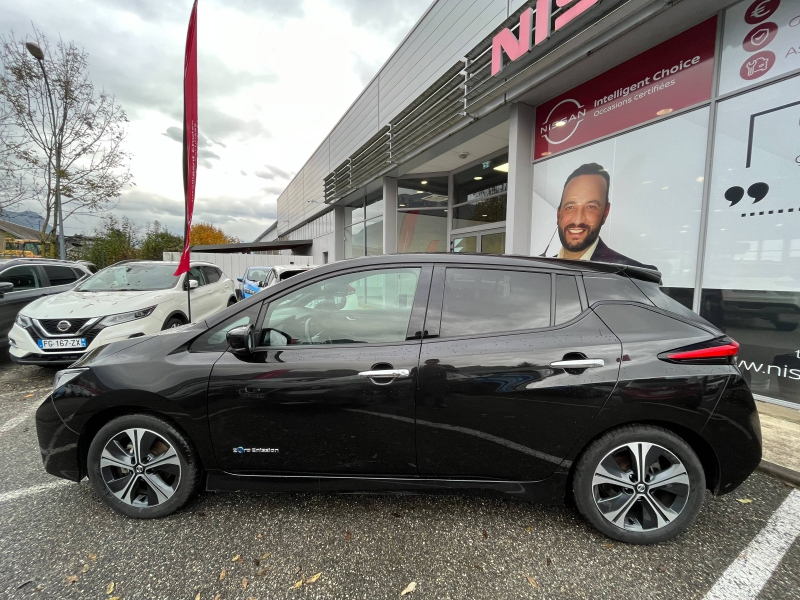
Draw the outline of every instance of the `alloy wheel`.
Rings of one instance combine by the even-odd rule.
[[[653,531],[666,526],[675,521],[686,505],[690,492],[689,475],[684,465],[676,455],[660,445],[643,442],[633,442],[618,447],[607,454],[596,467],[592,482],[592,492],[596,506],[605,519],[617,527],[631,531]]]
[[[181,472],[180,459],[174,447],[162,436],[148,429],[140,428],[124,429],[111,438],[106,444],[100,456],[100,470],[104,483],[111,493],[120,501],[138,508],[145,508],[157,506],[169,500],[177,490],[180,482]]]

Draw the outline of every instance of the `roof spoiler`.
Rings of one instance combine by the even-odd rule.
[[[585,271],[593,271],[611,273],[622,273],[631,278],[651,282],[661,285],[662,281],[662,274],[658,271],[636,266],[614,263],[599,262],[557,258],[558,257],[537,257],[537,259],[557,264],[567,264],[572,267]]]

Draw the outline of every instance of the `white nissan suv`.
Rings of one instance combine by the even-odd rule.
[[[9,334],[10,356],[15,362],[39,365],[62,365],[74,362],[89,349],[113,342],[146,335],[189,323],[189,303],[191,308],[191,321],[201,321],[236,302],[234,284],[218,267],[210,263],[192,262],[190,273],[179,276],[173,275],[179,263],[147,261],[125,261],[101,270],[70,291],[40,298],[24,307],[19,313]]]

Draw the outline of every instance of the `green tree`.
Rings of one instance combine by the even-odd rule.
[[[156,220],[152,225],[148,224],[146,228],[146,233],[141,245],[139,252],[139,257],[143,259],[152,260],[163,260],[163,252],[180,252],[183,248],[183,237],[178,235],[172,234]]]
[[[111,214],[102,219],[101,226],[94,231],[94,240],[91,247],[84,254],[85,259],[90,261],[100,268],[111,265],[120,261],[139,257],[138,247],[141,239],[138,227],[126,217],[118,219]]]

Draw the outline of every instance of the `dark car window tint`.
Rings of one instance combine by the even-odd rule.
[[[556,324],[567,322],[581,313],[581,309],[580,298],[575,277],[571,276],[557,275],[556,280]]]
[[[196,266],[191,268],[188,274],[189,279],[192,280],[198,281],[198,287],[205,285],[207,282],[201,268]]]
[[[64,266],[49,265],[45,265],[43,267],[48,278],[51,286],[59,286],[73,283],[78,279],[72,269]]]
[[[441,326],[441,336],[453,336],[512,331],[546,327],[550,325],[550,310],[551,278],[549,274],[512,271],[480,269],[459,269],[447,268]]]
[[[624,276],[598,275],[585,275],[584,280],[589,303],[590,305],[596,302],[605,300],[628,301],[641,302],[647,304],[652,304],[649,300],[636,286],[631,280]]]
[[[19,266],[12,267],[0,273],[0,282],[8,282],[14,285],[14,291],[39,288],[41,285],[36,268],[31,266]]]
[[[229,330],[240,326],[252,324],[255,325],[262,303],[257,303],[238,313],[212,328],[194,341],[190,348],[190,352],[221,352],[226,350],[228,346],[226,335]]]
[[[292,344],[386,343],[405,340],[420,271],[417,267],[366,271],[337,276],[308,285],[270,303],[263,325],[259,345],[274,345],[282,337]],[[271,330],[282,332],[284,336],[270,335]]]
[[[708,338],[709,334],[699,328],[644,307],[626,304],[607,304],[594,308],[595,312],[618,337],[623,342],[628,342],[673,339],[690,339],[695,337]]]
[[[78,268],[74,268],[72,269],[78,279],[85,277],[88,274]]]
[[[638,281],[633,282],[639,287],[656,306],[663,309],[684,317],[713,327],[708,321],[679,302],[662,292],[657,284],[650,282]]]
[[[293,271],[285,271],[280,274],[280,281],[283,281],[289,278],[299,274],[305,272],[305,270],[295,270]]]
[[[214,267],[204,266],[203,270],[206,276],[208,283],[214,283],[220,280],[221,272]]]

